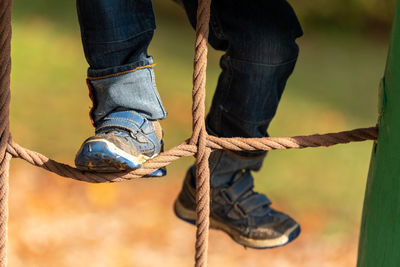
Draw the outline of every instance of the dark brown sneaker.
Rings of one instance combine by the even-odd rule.
[[[231,182],[220,187],[216,188],[211,188],[210,228],[221,230],[228,234],[234,241],[246,247],[261,249],[278,247],[287,244],[296,238],[300,232],[300,228],[299,224],[287,215],[270,208],[271,201],[264,195],[253,191],[253,178],[249,170],[246,171],[237,171],[234,176]],[[175,214],[181,219],[195,225],[196,212],[195,214],[195,179],[193,174],[194,168],[192,167],[187,173],[183,185],[183,187],[174,205]]]

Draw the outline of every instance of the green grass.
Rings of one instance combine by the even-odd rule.
[[[88,112],[91,105],[85,83],[86,64],[80,42],[80,38],[76,23],[68,31],[47,20],[37,18],[30,20],[15,20],[14,26],[12,55],[13,61],[12,85],[11,123],[13,137],[18,143],[64,161],[72,162],[75,153],[83,139],[92,134],[93,130],[89,123]],[[377,86],[383,73],[386,55],[386,43],[374,43],[360,37],[325,33],[308,34],[299,40],[301,54],[295,72],[289,81],[276,117],[270,128],[271,136],[287,136],[345,130],[353,128],[372,126],[376,123]],[[330,222],[323,233],[326,237],[350,234],[359,223],[372,142],[365,142],[326,148],[270,152],[262,170],[255,174],[257,190],[268,193],[274,203],[300,218],[317,213]],[[174,24],[163,18],[159,18],[157,32],[149,51],[157,61],[156,71],[158,87],[170,116],[163,122],[167,147],[175,145],[191,135],[191,79],[193,51],[193,31],[189,25]],[[210,51],[207,88],[207,100],[208,106],[219,74],[218,60],[221,52]],[[192,159],[187,158],[174,163],[169,169],[174,176],[169,179],[180,179]]]

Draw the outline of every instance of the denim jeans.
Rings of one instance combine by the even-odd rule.
[[[209,134],[225,137],[267,137],[267,128],[275,114],[287,80],[294,69],[298,54],[298,47],[294,40],[302,35],[302,29],[293,10],[286,0],[254,0],[250,1],[234,0],[212,0],[209,43],[215,49],[225,51],[219,63],[222,69],[211,107],[206,120]],[[156,27],[151,0],[77,0],[77,7],[85,55],[90,66],[88,70],[88,82],[92,90],[94,105],[92,116],[95,124],[113,110],[120,108],[134,110],[143,114],[147,119],[156,120],[166,118],[166,113],[157,91],[153,69],[153,59],[146,52]],[[197,0],[181,0],[191,25],[195,28],[196,18]],[[258,151],[252,152],[240,152],[241,156],[264,156],[264,152]]]

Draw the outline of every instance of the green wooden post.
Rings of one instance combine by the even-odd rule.
[[[373,149],[365,196],[360,237],[358,259],[358,267],[400,267],[400,0],[397,0],[396,10],[393,25],[390,45],[385,73],[380,90],[379,138]]]

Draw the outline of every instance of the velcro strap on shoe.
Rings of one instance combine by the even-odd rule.
[[[246,172],[242,174],[237,174],[242,176],[236,181],[234,183],[232,186],[224,190],[225,193],[231,202],[232,203],[236,201],[239,197],[253,188],[253,179],[249,173],[250,172]]]
[[[121,128],[131,132],[137,132],[139,129],[144,128],[143,125],[146,121],[145,119],[136,112],[132,111],[118,111],[110,114],[105,117],[100,124],[96,129],[96,133],[100,131],[104,130],[108,128]]]
[[[251,213],[252,211],[264,206],[272,204],[271,203],[271,202],[265,195],[261,194],[255,194],[245,199],[239,203],[240,207],[242,208],[245,213]]]

